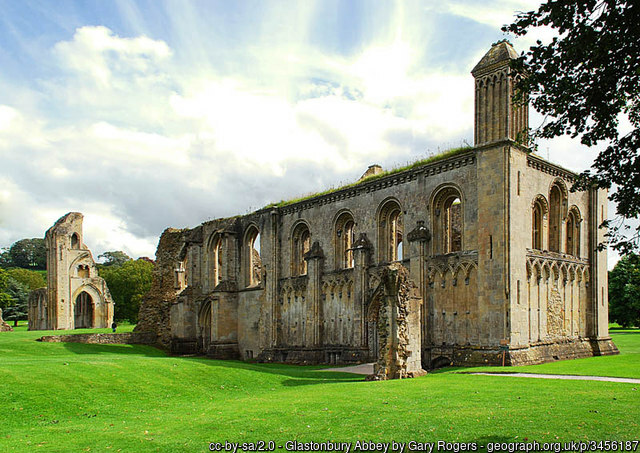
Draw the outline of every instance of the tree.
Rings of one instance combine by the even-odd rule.
[[[533,137],[551,138],[563,135],[578,137],[585,146],[607,145],[600,152],[592,167],[595,172],[583,171],[572,190],[582,190],[594,186],[613,190],[609,198],[617,203],[617,212],[621,220],[637,218],[640,211],[640,31],[640,2],[628,0],[550,0],[537,10],[519,14],[513,24],[503,27],[503,31],[522,36],[534,28],[544,26],[557,30],[559,35],[548,44],[538,42],[512,64],[513,69],[529,74],[516,85],[516,102],[530,97],[533,106],[549,119],[532,133]],[[625,255],[640,248],[640,226],[627,238],[628,226],[604,222],[610,228],[608,238],[612,247]],[[631,125],[631,131],[626,133],[620,126],[621,117],[626,117]]]
[[[0,249],[0,268],[5,268],[5,269],[13,266],[13,263],[9,252],[9,248],[5,246],[5,248]]]
[[[121,265],[116,265],[100,268],[100,276],[104,278],[107,283],[115,305],[114,314],[114,319],[117,321],[127,320],[133,323],[137,322],[139,307],[143,297],[147,293],[151,286],[152,276],[154,265],[144,260],[130,260]]]
[[[622,258],[609,273],[609,316],[610,320],[619,324],[624,327],[640,326],[640,256],[634,254],[630,254]]]
[[[7,271],[8,276],[13,279],[25,286],[30,290],[41,288],[46,286],[46,282],[43,276],[38,272],[20,268],[12,268]]]
[[[23,239],[16,242],[9,248],[9,255],[13,266],[28,269],[37,269],[42,270],[46,269],[46,248],[44,239],[38,238],[33,238],[31,239]]]
[[[13,303],[11,296],[7,292],[9,285],[9,276],[4,269],[0,268],[0,308],[4,309],[9,306]]]
[[[119,266],[123,264],[128,261],[132,260],[127,254],[122,251],[108,251],[98,256],[98,259],[104,259],[102,266]]]
[[[12,303],[4,309],[3,316],[6,321],[14,321],[14,326],[17,326],[18,320],[26,320],[28,317],[28,302],[30,290],[28,286],[19,282],[9,276],[8,281],[7,294],[11,297]]]

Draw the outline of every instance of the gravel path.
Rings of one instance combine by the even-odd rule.
[[[512,377],[519,377],[545,379],[579,380],[581,380],[615,382],[640,384],[640,379],[628,378],[597,376],[563,375],[524,373],[468,373],[468,374],[489,376]],[[373,363],[362,364],[342,367],[337,367],[324,369],[323,371],[342,372],[366,375],[373,374]]]
[[[365,363],[367,364],[362,364],[343,367],[339,367],[324,369],[321,371],[327,371],[342,372],[358,374],[367,375],[373,374],[373,363]]]
[[[614,377],[596,376],[565,375],[538,374],[527,373],[470,373],[468,374],[480,375],[493,376],[516,377],[536,378],[543,379],[552,379],[575,380],[605,381],[610,382],[616,382],[640,384],[640,379]]]

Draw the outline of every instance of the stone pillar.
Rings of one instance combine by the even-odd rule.
[[[278,237],[279,237],[279,211],[275,209],[270,212],[270,228],[269,232],[270,236],[270,259],[265,261],[267,274],[266,279],[266,303],[270,305],[270,324],[268,327],[270,333],[268,338],[269,342],[268,347],[274,347],[277,345],[278,303],[279,296],[278,292],[279,270],[280,254]]]
[[[425,221],[419,220],[416,227],[406,236],[410,245],[409,249],[410,267],[409,269],[410,279],[417,284],[420,300],[418,320],[420,320],[420,342],[422,346],[427,346],[430,329],[431,330],[429,313],[431,313],[432,307],[428,306],[426,274],[428,247],[431,238],[431,234],[428,228],[424,226]]]
[[[308,252],[303,256],[307,263],[307,273],[308,277],[307,296],[306,336],[304,345],[314,347],[321,346],[323,341],[321,334],[321,327],[323,319],[321,305],[321,291],[322,277],[324,262],[324,255],[322,250],[318,241],[315,241]]]
[[[356,346],[367,347],[366,334],[366,321],[367,315],[365,311],[366,299],[368,292],[368,268],[372,251],[372,247],[365,233],[360,233],[358,240],[353,244],[354,262],[354,301],[355,305],[354,334],[354,339],[360,343]]]

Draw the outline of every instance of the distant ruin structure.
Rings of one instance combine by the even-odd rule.
[[[246,215],[209,221],[189,230],[167,229],[160,238],[152,288],[141,306],[137,331],[155,331],[161,344],[178,354],[205,354],[211,357],[283,362],[343,364],[376,361],[376,379],[407,377],[416,372],[445,365],[516,365],[618,353],[608,333],[607,254],[596,246],[604,241],[606,230],[597,227],[607,218],[607,192],[599,189],[571,193],[577,174],[534,155],[525,140],[528,124],[528,104],[513,104],[514,84],[519,76],[509,66],[517,54],[509,42],[503,41],[494,44],[472,71],[475,82],[475,146],[458,149],[389,173],[372,165],[357,183],[327,193],[267,207]]]
[[[45,234],[45,241],[47,253],[47,287],[35,290],[30,293],[28,310],[29,330],[65,330],[83,328],[109,328],[113,320],[114,305],[105,281],[99,276],[92,254],[83,241],[83,214],[76,212],[71,212],[60,218]]]

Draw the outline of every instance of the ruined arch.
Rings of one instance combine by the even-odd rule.
[[[404,238],[403,223],[403,212],[400,204],[396,198],[388,198],[380,204],[377,215],[378,223],[378,239],[379,261],[401,261],[404,257],[403,236]]]
[[[533,200],[531,207],[532,217],[532,225],[531,229],[532,235],[531,249],[544,250],[544,241],[545,219],[547,218],[548,210],[548,204],[546,198],[539,193]]]
[[[261,283],[262,277],[262,263],[260,251],[260,232],[257,226],[252,223],[246,228],[243,241],[243,256],[244,260],[243,271],[244,276],[247,287],[257,286]]]
[[[291,234],[291,275],[295,276],[307,274],[307,263],[304,257],[306,253],[310,250],[311,244],[311,236],[308,224],[304,221],[300,220],[293,226]]]
[[[210,289],[214,289],[223,279],[224,247],[222,233],[216,232],[210,236],[207,246],[206,253],[208,263],[207,270]]]
[[[335,265],[336,269],[346,269],[354,267],[353,245],[355,241],[355,222],[352,213],[346,210],[339,212],[334,221]]]
[[[561,240],[562,233],[561,228],[563,221],[566,218],[568,193],[565,183],[557,177],[552,183],[549,190],[549,211],[548,246],[550,251],[555,252],[560,252]]]
[[[569,210],[565,224],[565,253],[572,256],[579,257],[580,255],[580,245],[581,224],[582,220],[579,209],[574,205]]]
[[[92,328],[96,326],[96,322],[95,318],[97,305],[101,303],[103,298],[102,297],[99,289],[89,283],[81,286],[74,291],[72,296],[73,306],[74,328]]]
[[[81,243],[80,238],[78,234],[74,232],[71,236],[71,249],[80,249],[80,245]]]
[[[212,300],[207,298],[201,306],[198,312],[198,332],[200,344],[202,351],[206,353],[208,350],[211,342],[212,334]]]
[[[437,188],[433,193],[431,202],[433,229],[433,254],[443,254],[461,251],[463,250],[464,230],[464,204],[462,191],[456,184],[445,184]]]

